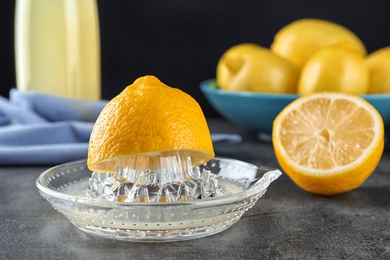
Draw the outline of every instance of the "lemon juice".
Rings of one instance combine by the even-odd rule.
[[[95,100],[100,99],[100,43],[98,15],[96,0],[17,0],[15,18],[15,48],[17,88],[21,91],[36,91],[75,98],[81,98]]]

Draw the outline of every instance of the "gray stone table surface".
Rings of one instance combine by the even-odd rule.
[[[390,259],[390,154],[387,150],[373,175],[359,188],[347,193],[331,197],[317,196],[301,190],[284,174],[270,186],[266,194],[232,227],[218,234],[203,238],[180,242],[166,243],[137,243],[113,240],[97,237],[84,233],[71,224],[65,217],[56,211],[40,196],[34,180],[50,166],[18,167],[0,167],[0,259]],[[242,143],[221,142],[214,145],[217,156],[229,157],[253,163],[257,165],[265,165],[279,168],[270,142],[259,140],[256,134],[220,119],[209,119],[211,132],[236,133],[243,135]]]

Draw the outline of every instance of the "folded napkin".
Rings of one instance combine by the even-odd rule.
[[[106,105],[107,101],[92,101],[68,98],[34,92],[21,92],[14,88],[10,92],[10,100],[0,96],[0,165],[53,165],[87,157],[88,144],[91,131],[94,123],[103,107]],[[236,143],[241,141],[241,136],[233,134],[212,134],[213,142],[219,142],[224,141]]]
[[[70,161],[87,157],[88,140],[94,123],[100,112],[108,101],[92,101],[68,98],[45,94],[32,92],[24,93],[12,88],[9,100],[0,96],[0,165],[52,165]]]

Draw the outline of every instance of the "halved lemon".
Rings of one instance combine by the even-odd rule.
[[[148,75],[139,78],[126,88],[117,96],[110,101],[103,109],[93,127],[88,148],[88,166],[91,171],[114,173],[117,171],[118,163],[121,159],[141,155],[174,154],[179,151],[191,157],[192,163],[197,166],[214,158],[214,151],[209,129],[201,107],[194,98],[179,89],[170,87],[162,82],[155,76]]]
[[[288,105],[276,118],[273,125],[272,139],[276,157],[281,167],[290,178],[301,188],[310,192],[323,195],[332,195],[350,191],[360,186],[373,173],[381,158],[384,147],[384,126],[382,118],[378,111],[370,104],[358,96],[340,93],[326,93],[322,92],[301,97]]]

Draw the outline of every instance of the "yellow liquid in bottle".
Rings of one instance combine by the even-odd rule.
[[[69,97],[96,100],[100,99],[100,42],[98,12],[96,0],[17,0],[16,4],[15,27],[15,43],[17,88],[21,91],[33,91]]]

